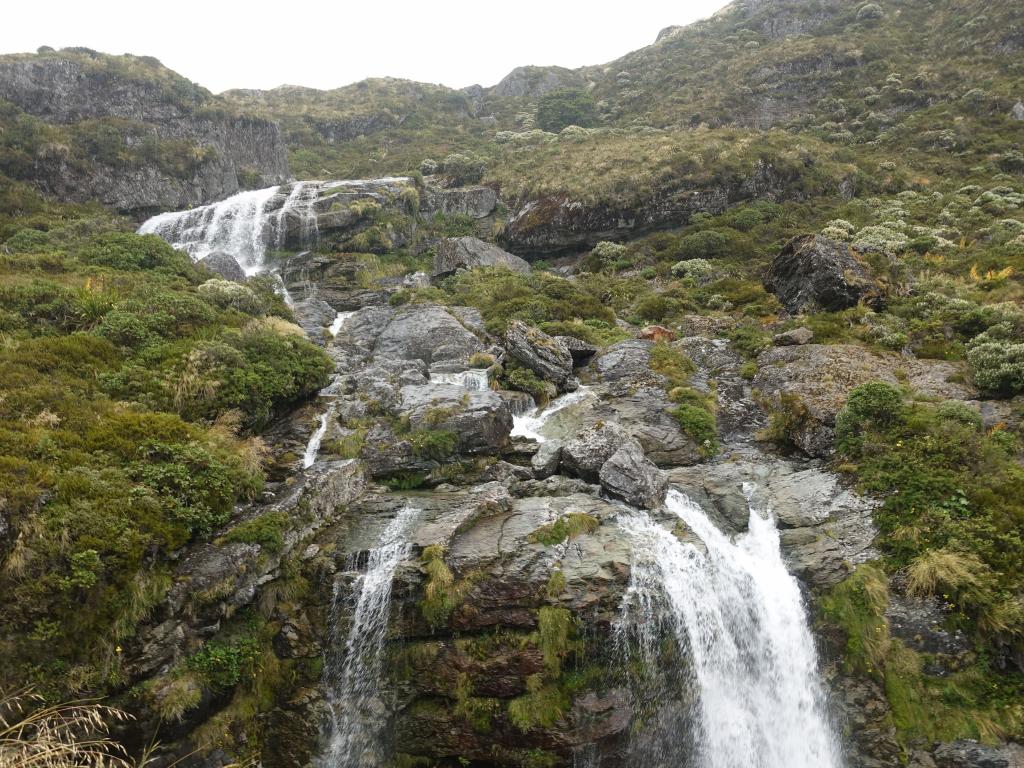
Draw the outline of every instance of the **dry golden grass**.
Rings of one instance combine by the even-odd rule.
[[[943,549],[925,551],[912,562],[908,569],[908,590],[911,594],[920,595],[936,594],[940,587],[953,591],[979,586],[987,570],[984,564],[974,555]]]
[[[74,765],[89,768],[131,768],[132,763],[123,747],[110,737],[110,724],[131,720],[129,713],[88,700],[50,705],[27,689],[10,694],[0,694],[0,768],[69,768]]]

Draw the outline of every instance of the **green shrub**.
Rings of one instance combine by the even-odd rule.
[[[698,258],[707,259],[715,259],[729,255],[730,247],[730,239],[726,233],[715,230],[705,230],[684,236],[680,239],[677,251],[679,258],[685,260]]]
[[[509,364],[506,368],[503,380],[507,387],[514,390],[525,392],[531,395],[538,406],[543,406],[553,397],[555,393],[551,384],[539,378],[531,370]]]
[[[707,456],[713,455],[717,449],[717,428],[715,416],[704,406],[691,403],[682,403],[668,411],[679,424],[684,433],[693,439],[702,455]]]
[[[259,656],[259,646],[254,638],[243,638],[229,644],[211,640],[204,645],[199,651],[186,661],[188,668],[202,676],[209,687],[215,691],[223,691],[234,687],[241,680],[243,673],[255,663]]]
[[[4,248],[11,253],[31,253],[40,251],[46,249],[50,243],[50,236],[45,232],[32,229],[21,229],[4,242]]]
[[[487,167],[484,159],[471,152],[449,154],[443,161],[443,172],[454,184],[472,184],[480,181]]]
[[[571,125],[591,127],[596,122],[596,104],[591,94],[579,89],[562,89],[546,93],[537,100],[536,125],[543,130],[556,133]]]
[[[284,533],[288,527],[288,516],[285,512],[277,511],[270,511],[240,523],[232,528],[219,539],[217,543],[228,542],[235,542],[249,544],[257,544],[267,551],[273,553],[280,552],[284,545]]]
[[[967,356],[975,383],[983,391],[997,395],[1008,397],[1024,392],[1024,342],[999,337],[999,333],[993,333],[995,327],[973,339],[968,348]],[[1008,324],[1004,324],[1000,327],[1006,328],[1005,335],[1012,333]]]
[[[81,248],[76,254],[84,263],[109,267],[114,269],[127,271],[144,270],[159,270],[181,275],[190,275],[195,273],[188,255],[171,247],[167,242],[155,235],[139,235],[132,233],[114,232],[98,236]]]
[[[836,418],[836,437],[839,442],[857,435],[863,430],[870,428],[886,428],[900,421],[903,416],[903,395],[899,389],[884,382],[871,382],[855,388],[849,393],[845,407]]]

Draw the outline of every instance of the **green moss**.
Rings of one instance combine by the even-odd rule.
[[[518,730],[525,733],[535,728],[552,728],[568,710],[571,703],[568,696],[555,684],[546,684],[542,675],[531,675],[527,680],[527,693],[510,701],[507,708],[509,719]]]
[[[677,349],[664,342],[658,342],[651,347],[649,365],[651,370],[664,376],[668,379],[667,391],[679,387],[686,387],[689,383],[689,377],[696,369],[692,361]]]
[[[529,534],[528,538],[530,542],[551,546],[591,533],[601,524],[597,518],[585,513],[570,513],[551,523],[540,527]]]
[[[458,435],[451,431],[432,429],[421,429],[411,433],[406,437],[412,444],[415,455],[422,458],[437,460],[444,460],[453,454],[458,443]]]
[[[274,553],[280,552],[284,544],[284,534],[288,527],[289,518],[287,513],[280,511],[270,511],[239,524],[217,539],[217,543],[236,542],[251,544],[257,544],[269,552]]]
[[[886,575],[876,564],[861,564],[853,574],[832,588],[820,601],[821,614],[827,622],[842,629],[847,640],[843,660],[847,672],[872,675],[879,678],[883,675],[890,644],[889,629],[885,614],[889,602],[888,581]]]
[[[427,578],[420,606],[421,613],[430,626],[435,629],[445,625],[461,599],[453,574],[444,561],[444,546],[437,544],[424,548],[421,558],[421,566]]]

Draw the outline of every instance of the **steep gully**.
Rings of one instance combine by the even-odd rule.
[[[613,636],[624,654],[639,653],[651,666],[658,663],[657,647],[667,632],[691,659],[681,677],[684,722],[674,729],[688,733],[685,745],[670,731],[646,755],[661,765],[691,765],[706,768],[737,768],[741,766],[838,768],[842,761],[818,671],[818,662],[797,580],[787,571],[772,510],[757,503],[759,489],[751,482],[742,483],[749,518],[734,537],[720,527],[721,516],[703,508],[676,487],[670,490],[662,511],[615,506],[612,523],[630,548],[630,578],[620,600]],[[376,543],[364,557],[351,558],[335,585],[328,636],[324,644],[327,721],[318,764],[345,767],[384,765],[389,741],[382,732],[390,716],[379,690],[388,682],[384,668],[395,571],[413,555],[421,509],[407,503],[382,530]],[[304,247],[314,247],[317,238],[315,203],[323,191],[366,182],[302,182],[243,193],[216,204],[183,212],[162,214],[144,223],[139,232],[157,234],[198,260],[218,250],[236,257],[248,276],[264,270],[267,250],[284,248],[288,229]],[[546,409],[529,408],[514,415],[511,435],[542,443],[558,421],[558,435],[572,434],[600,398],[587,386],[556,399]],[[303,470],[312,470],[337,407],[336,380],[321,393],[325,406],[307,443],[302,462]],[[477,392],[490,389],[486,371],[465,370],[430,374],[430,384]],[[341,337],[357,312],[338,312],[329,329],[331,338]],[[759,453],[737,444],[755,464]],[[674,534],[673,519],[689,533],[681,537]]]

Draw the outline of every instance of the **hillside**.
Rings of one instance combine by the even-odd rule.
[[[577,69],[520,66],[494,86],[457,89],[382,77],[324,92],[299,86],[212,94],[147,58],[72,49],[0,56],[0,652],[0,719],[40,704],[3,696],[29,687],[45,704],[97,698],[127,714],[81,732],[124,745],[132,766],[402,768],[740,768],[1018,768],[1024,752],[1024,11],[1016,3],[967,0],[739,0],[698,24],[662,30],[651,45],[606,64]],[[0,766],[14,752],[0,733]]]
[[[49,197],[76,202],[98,201],[123,212],[144,212],[193,205],[225,197],[242,189],[269,185],[289,178],[287,159],[277,125],[246,115],[148,57],[108,56],[84,48],[0,56],[0,175],[29,182]]]

